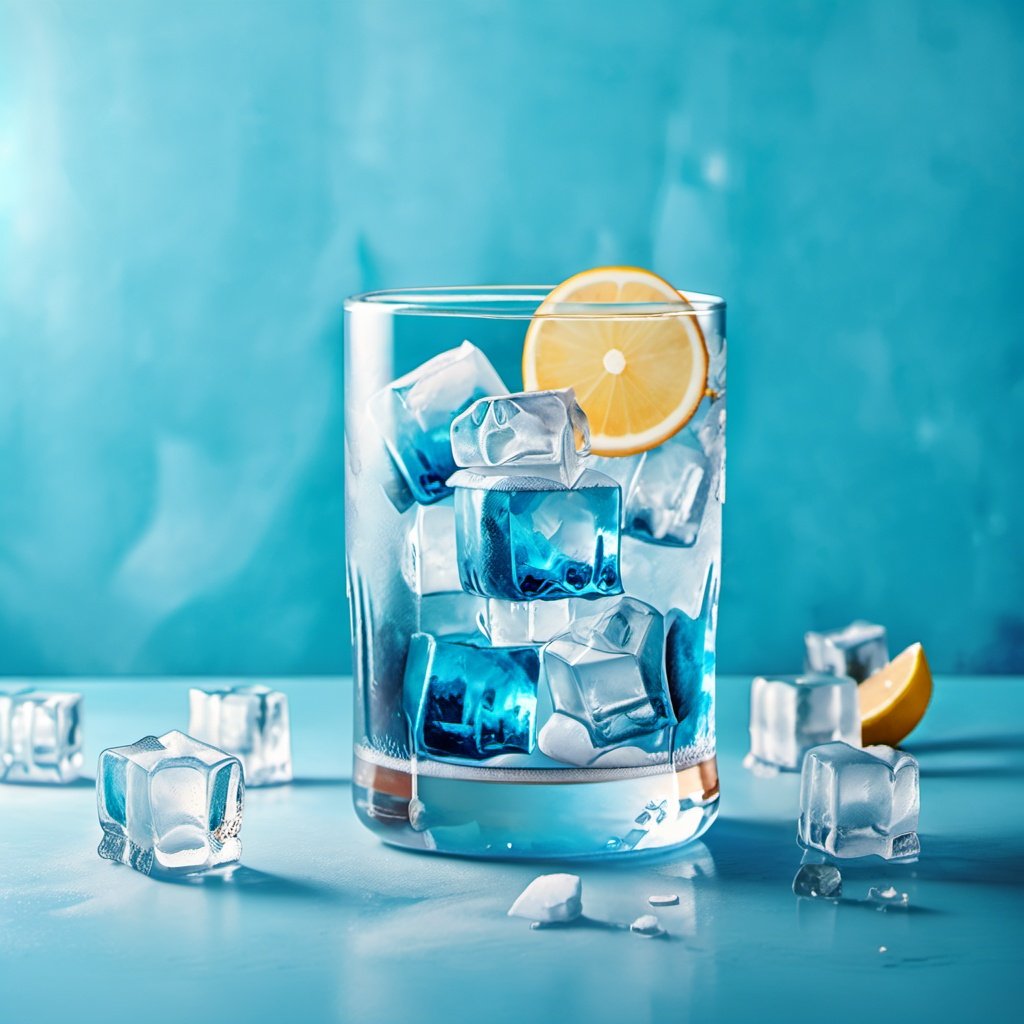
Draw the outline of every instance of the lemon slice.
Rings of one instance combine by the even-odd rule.
[[[663,279],[647,271],[629,267],[601,267],[575,275],[553,289],[538,308],[526,334],[523,356],[523,373],[525,390],[572,388],[591,425],[591,449],[596,455],[623,456],[652,449],[680,430],[692,417],[705,393],[709,355],[696,316],[684,313],[692,308],[683,295]],[[607,319],[556,307],[596,303],[636,304],[636,310],[610,310]],[[683,315],[675,315],[663,305],[668,301]]]
[[[865,746],[876,744],[895,746],[909,735],[923,717],[931,697],[933,688],[931,672],[921,644],[916,642],[859,685],[858,694],[862,724],[862,742]]]

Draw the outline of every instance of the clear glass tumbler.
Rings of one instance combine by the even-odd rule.
[[[511,286],[423,289],[362,294],[346,302],[346,520],[355,681],[354,803],[361,821],[388,843],[451,854],[551,858],[622,857],[682,845],[706,831],[717,813],[719,786],[715,755],[714,689],[725,449],[725,302],[689,291],[676,302],[542,304],[549,288]],[[622,403],[647,400],[629,392],[628,360],[672,355],[676,337],[693,345],[695,396],[666,436],[647,432],[626,453],[598,443],[621,412],[587,424],[587,394],[523,387],[523,374],[536,378],[523,356],[529,333],[553,324],[570,347],[600,348],[608,372],[622,375]],[[671,379],[672,358],[666,360],[666,395],[681,391]],[[626,356],[607,339],[626,338]]]

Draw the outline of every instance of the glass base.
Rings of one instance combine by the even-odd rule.
[[[452,855],[523,859],[571,859],[635,857],[681,847],[702,835],[716,818],[720,798],[716,758],[712,757],[686,769],[639,773],[624,768],[562,773],[540,769],[515,772],[480,770],[470,779],[423,773],[406,761],[365,757],[357,750],[353,778],[354,805],[360,821],[387,843],[412,849]],[[501,776],[500,781],[487,779],[488,774]]]

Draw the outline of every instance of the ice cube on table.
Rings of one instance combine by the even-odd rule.
[[[750,702],[750,723],[751,757],[760,764],[786,770],[799,770],[809,749],[832,741],[841,741],[859,746],[861,741],[860,718],[856,683],[848,677],[828,675],[759,676],[752,682]]]
[[[78,779],[82,765],[81,696],[76,693],[44,691],[26,688],[10,693],[0,693],[0,782],[62,784]]]
[[[691,548],[696,543],[709,493],[711,478],[710,465],[702,450],[676,438],[642,454],[623,498],[623,530],[630,535],[652,543]]]
[[[537,692],[541,664],[536,646],[491,647],[485,640],[416,633],[410,641],[404,684],[405,708],[417,751],[437,758],[484,760],[503,754],[532,752],[535,747]]]
[[[916,759],[906,753],[882,745],[858,749],[845,743],[833,742],[816,747],[807,753],[802,770],[798,838],[802,845],[843,859],[875,855],[887,859],[915,857],[921,851],[917,833],[919,810],[919,771]]]
[[[433,503],[451,493],[446,481],[456,468],[452,452],[450,433],[452,421],[480,397],[507,394],[507,389],[485,355],[466,340],[458,347],[441,353],[377,392],[369,400],[369,414],[416,500],[423,504]]]
[[[483,625],[491,643],[499,646],[510,644],[541,644],[568,630],[571,619],[570,601],[525,601],[513,602],[492,598],[486,601],[486,616]]]
[[[544,666],[555,712],[576,720],[586,726],[595,747],[605,747],[661,730],[674,723],[663,667],[664,625],[662,616],[654,608],[626,596],[592,616],[575,619],[567,633],[551,641],[544,649]],[[558,755],[542,747],[550,757]]]
[[[567,923],[579,918],[582,912],[582,887],[580,877],[571,874],[557,873],[536,877],[517,898],[507,912],[507,916],[516,916],[544,924]]]
[[[530,392],[481,398],[454,420],[451,427],[452,450],[457,466],[471,468],[504,467],[527,467],[538,475],[551,476],[570,486],[581,472],[581,457],[589,454],[590,436],[587,420],[571,389]]]
[[[418,505],[409,515],[412,521],[406,534],[401,567],[404,578],[414,593],[421,595],[441,593],[462,592],[456,548],[454,503],[450,497],[432,505]]]
[[[242,685],[234,687],[209,690],[193,688],[189,691],[189,736],[237,756],[243,765],[245,785],[251,787],[288,782],[292,779],[292,766],[288,702],[286,695],[262,685]]]
[[[610,478],[586,469],[571,488],[548,478],[520,475],[502,475],[494,471],[461,470],[449,480],[455,488],[456,534],[460,576],[463,589],[479,595],[512,601],[564,599],[569,597],[613,595],[623,592],[619,572],[620,489]]]
[[[101,857],[126,864],[145,874],[195,873],[239,861],[244,789],[242,767],[238,758],[175,730],[158,737],[148,736],[131,745],[106,749],[100,755],[96,782],[99,819],[104,834],[98,852]]]
[[[806,658],[805,663],[808,671],[828,674],[849,676],[859,683],[890,662],[885,627],[858,619],[844,628],[825,632],[808,631],[805,635]]]
[[[807,898],[827,898],[838,899],[842,894],[842,876],[838,868],[831,864],[819,863],[810,863],[801,865],[793,881],[792,886],[795,895]]]

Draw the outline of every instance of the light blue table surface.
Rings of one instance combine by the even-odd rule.
[[[620,931],[591,928],[533,931],[526,921],[505,917],[507,906],[542,866],[439,859],[386,848],[358,825],[350,807],[349,680],[279,680],[291,699],[297,780],[291,787],[249,791],[243,832],[244,868],[231,880],[198,885],[160,883],[97,858],[98,829],[91,784],[60,788],[0,786],[0,1019],[5,1023],[129,1020],[133,1022],[448,1021],[795,1021],[1011,1019],[1024,991],[1020,963],[1024,934],[1024,810],[1019,782],[1024,772],[1024,678],[939,678],[932,709],[909,745],[922,765],[922,856],[918,864],[847,871],[842,903],[796,900],[789,887],[801,857],[794,840],[798,778],[758,779],[744,770],[748,680],[729,677],[718,684],[722,814],[704,841],[671,858],[627,866],[580,866],[587,915],[626,923],[646,911],[648,895],[675,891],[680,905],[656,911],[672,939],[654,942]],[[186,680],[148,683],[85,681],[87,756],[91,764],[101,748],[186,724]],[[910,911],[878,910],[862,902],[870,886],[890,883],[910,895]]]

